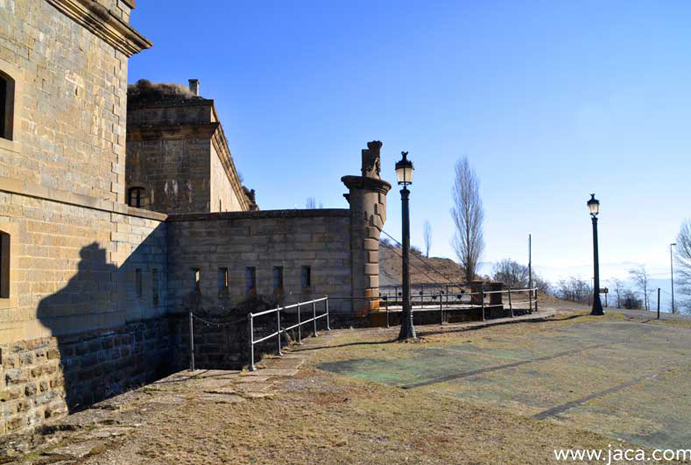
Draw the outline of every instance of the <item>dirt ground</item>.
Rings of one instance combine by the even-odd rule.
[[[306,338],[303,347],[293,346],[284,358],[265,359],[262,369],[252,373],[212,371],[182,372],[67,418],[42,433],[5,442],[5,461],[21,463],[160,464],[180,463],[285,464],[522,464],[556,463],[554,449],[593,449],[653,447],[680,442],[689,436],[689,370],[676,367],[689,357],[688,324],[630,321],[619,315],[597,318],[571,313],[561,313],[541,321],[468,327],[453,325],[419,327],[420,341],[411,343],[393,342],[398,328],[322,332],[319,338]],[[648,353],[661,340],[673,342],[654,356]],[[619,387],[639,378],[635,385]],[[611,463],[657,463],[651,461]],[[600,394],[618,385],[610,394]],[[660,372],[663,359],[667,371]]]

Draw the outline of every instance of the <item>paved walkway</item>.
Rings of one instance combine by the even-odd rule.
[[[38,433],[8,436],[0,439],[0,463],[17,461],[31,464],[88,462],[97,458],[109,442],[127,443],[126,438],[148,422],[151,417],[177,408],[190,401],[200,401],[216,404],[227,404],[245,402],[252,399],[271,397],[276,394],[275,384],[295,376],[302,365],[321,348],[328,347],[330,341],[346,330],[320,331],[319,337],[304,338],[302,346],[291,346],[282,357],[274,356],[266,357],[257,364],[258,370],[253,372],[234,370],[211,370],[181,371],[151,384],[99,403],[89,409],[51,423]],[[553,315],[553,311],[545,309],[538,313],[515,317],[476,322],[418,326],[418,332],[428,334],[450,332],[518,322],[544,319]],[[388,331],[384,328],[369,328],[356,331]]]

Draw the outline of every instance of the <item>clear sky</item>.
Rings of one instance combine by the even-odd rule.
[[[422,245],[423,222],[429,218],[433,228],[432,254],[452,257],[451,191],[454,161],[466,154],[479,175],[486,216],[484,260],[490,262],[509,257],[526,262],[528,233],[533,233],[534,264],[552,279],[572,271],[587,279],[592,260],[591,224],[585,203],[593,191],[601,201],[600,244],[604,279],[623,271],[629,262],[645,263],[662,277],[669,267],[669,248],[684,217],[691,217],[690,161],[691,149],[691,2],[685,1],[364,1],[282,1],[140,0],[131,21],[155,46],[130,60],[129,80],[186,83],[188,78],[200,78],[202,96],[214,99],[238,169],[249,187],[255,188],[261,209],[304,208],[307,197],[313,196],[326,207],[347,208],[340,176],[359,173],[360,151],[369,140],[382,140],[382,176],[394,182],[394,164],[405,149],[417,168],[411,195],[412,244]],[[389,195],[386,231],[400,239],[400,197],[396,188]]]

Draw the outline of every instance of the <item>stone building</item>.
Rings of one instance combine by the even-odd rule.
[[[363,175],[344,177],[350,205],[348,209],[258,211],[251,191],[242,187],[212,101],[200,97],[195,89],[184,99],[133,100],[128,108],[127,59],[152,44],[128,24],[135,0],[0,0],[0,434],[30,427],[170,373],[179,354],[180,314],[191,299],[203,306],[226,309],[257,293],[285,297],[328,294],[348,298],[333,308],[344,322],[365,316],[377,291],[377,242],[385,217],[385,196],[390,186],[379,178],[379,143],[371,143],[363,153]]]
[[[169,85],[153,85],[146,80],[130,87],[128,95],[127,120],[127,159],[126,180],[129,205],[166,213],[245,211],[257,209],[252,193],[243,187],[232,158],[226,138],[216,112],[213,100],[201,98],[199,94],[199,81],[191,78],[189,90],[181,86]]]

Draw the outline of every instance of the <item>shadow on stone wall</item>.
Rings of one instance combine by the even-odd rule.
[[[33,367],[23,380],[27,396],[32,393],[31,405],[33,409],[28,420],[29,426],[41,423],[44,419],[64,413],[65,409],[70,413],[89,406],[99,401],[161,378],[176,370],[173,353],[176,328],[175,320],[165,313],[166,275],[165,261],[156,263],[153,252],[162,250],[165,258],[165,235],[151,233],[134,251],[120,267],[108,263],[106,250],[95,242],[81,249],[77,272],[62,289],[40,301],[37,310],[37,317],[43,325],[51,330],[54,337],[25,342],[19,357],[34,360]],[[154,266],[158,271],[157,283],[159,287],[155,298],[153,272]],[[138,278],[136,269],[141,270]]]

